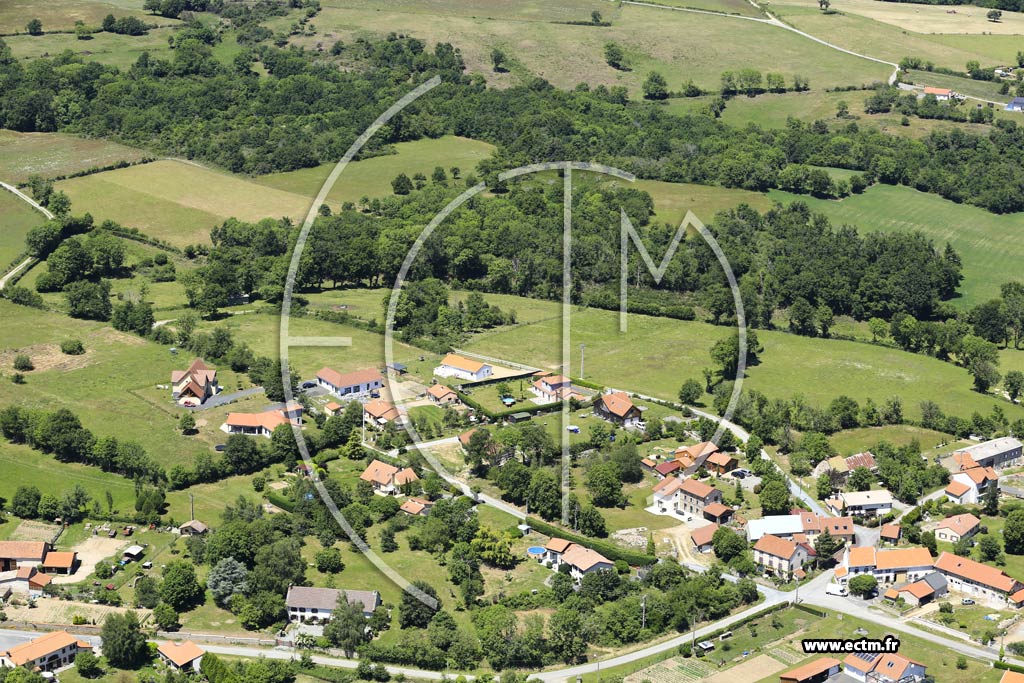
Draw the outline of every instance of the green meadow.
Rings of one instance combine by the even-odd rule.
[[[28,204],[10,192],[0,189],[0,272],[6,271],[7,266],[26,251],[25,237],[31,229],[41,224],[46,220],[44,215],[34,209]]]
[[[772,190],[768,196],[779,202],[805,201],[813,211],[826,214],[834,225],[853,224],[861,231],[882,231],[919,230],[933,239],[940,249],[948,241],[958,252],[963,262],[964,279],[960,287],[963,296],[956,302],[964,307],[976,304],[998,295],[1002,283],[1020,278],[1019,264],[1024,256],[1024,214],[997,215],[973,206],[957,203],[907,187],[875,185],[860,195],[854,195],[841,200],[824,200]]]
[[[74,173],[96,167],[104,167],[122,161],[134,162],[146,156],[143,151],[105,140],[81,138],[63,133],[23,133],[0,129],[0,179],[10,184],[25,182],[33,174],[49,177]]]
[[[24,59],[55,56],[69,50],[88,60],[125,70],[136,62],[142,53],[148,52],[152,58],[173,59],[173,53],[168,44],[168,38],[173,35],[175,28],[158,28],[149,30],[145,35],[133,36],[102,32],[92,34],[88,40],[78,40],[72,35],[66,33],[37,36],[25,35],[11,36],[4,39],[16,57]],[[156,18],[163,25],[180,22],[149,16],[145,19],[152,24]],[[122,12],[116,10],[116,16],[122,16]]]
[[[210,230],[228,218],[253,221],[268,217],[287,217],[299,221],[308,211],[313,198],[260,185],[242,177],[220,172],[185,161],[165,160],[63,181],[57,184],[57,188],[66,192],[71,199],[76,212],[88,211],[95,216],[112,219],[126,226],[137,228],[146,235],[180,246],[197,243],[208,243]]]
[[[462,177],[474,172],[477,164],[492,154],[494,147],[488,143],[454,136],[445,136],[437,139],[426,139],[395,144],[395,153],[351,162],[339,178],[328,196],[328,201],[336,211],[342,202],[357,202],[364,197],[374,198],[392,195],[391,181],[401,172],[411,177],[418,172],[429,178],[432,171],[440,165],[448,174],[452,167],[459,167]],[[306,197],[310,203],[316,196],[335,164],[326,164],[317,167],[263,176],[254,179],[258,184]]]

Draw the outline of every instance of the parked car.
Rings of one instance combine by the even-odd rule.
[[[737,479],[743,479],[747,476],[746,475],[742,470],[737,470],[732,473],[733,477]]]
[[[964,598],[961,600],[961,604],[965,606],[975,605],[977,603],[972,599],[968,598]]]
[[[831,583],[826,586],[826,594],[829,595],[841,596],[844,597],[848,595],[848,591],[846,587],[838,584]]]
[[[301,384],[301,388],[306,389],[316,388],[316,383],[311,381],[306,381]]]

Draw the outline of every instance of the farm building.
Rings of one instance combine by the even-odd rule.
[[[953,95],[951,89],[932,87],[925,87],[924,92],[924,96],[933,95],[939,101],[949,101]]]
[[[330,620],[332,613],[342,596],[352,605],[361,605],[364,617],[370,617],[382,601],[379,592],[373,591],[291,586],[285,599],[289,622],[303,622],[316,619],[322,621]]]
[[[493,367],[483,362],[472,360],[456,354],[447,354],[441,362],[439,366],[434,369],[433,373],[441,377],[453,377],[467,381],[481,381],[491,376],[493,372]]]
[[[991,605],[1005,605],[1013,595],[1013,602],[1020,602],[1017,595],[1024,587],[1020,582],[997,569],[964,557],[960,557],[944,551],[934,563],[934,568],[945,576],[949,583],[950,589],[967,595]]]
[[[823,657],[779,675],[780,683],[822,683],[838,673],[841,669],[839,660],[828,657]]]
[[[209,530],[208,526],[202,522],[197,520],[191,520],[177,527],[181,535],[203,535]]]
[[[1024,111],[1024,97],[1015,97],[1006,106],[1005,110],[1013,112],[1020,112]]]
[[[42,541],[0,541],[0,571],[7,571],[26,566],[36,566],[42,563],[48,551],[48,545]]]
[[[922,578],[911,582],[905,582],[888,589],[884,594],[883,598],[894,601],[903,599],[905,603],[914,606],[919,606],[946,595],[948,591],[948,583],[946,579],[941,573],[933,571]]]
[[[984,442],[956,452],[954,458],[960,454],[968,454],[979,467],[990,467],[998,469],[1021,464],[1022,444],[1018,439],[1011,437],[1003,437]]]
[[[316,379],[317,384],[339,397],[348,396],[356,396],[373,392],[383,387],[384,380],[380,372],[373,368],[364,369],[349,373],[343,374],[329,367],[324,367],[317,372]]]
[[[714,533],[718,530],[719,525],[713,523],[691,531],[691,540],[696,551],[702,553],[706,553],[712,551],[712,541]]]
[[[885,585],[902,582],[919,580],[933,571],[931,554],[924,548],[888,549],[883,550],[868,546],[847,548],[840,565],[848,571],[848,577],[864,574],[870,574],[875,577],[879,584]]]

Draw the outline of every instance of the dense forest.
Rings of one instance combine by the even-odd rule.
[[[959,131],[935,132],[918,141],[861,128],[854,122],[832,130],[823,122],[790,122],[784,129],[732,128],[708,115],[674,116],[655,104],[631,102],[625,89],[581,86],[570,92],[558,90],[539,77],[526,86],[502,90],[487,88],[481,76],[467,76],[459,50],[446,42],[429,49],[422,41],[394,36],[375,42],[360,40],[331,48],[328,55],[260,44],[242,51],[228,67],[214,58],[211,46],[220,36],[197,23],[175,33],[173,59],[157,59],[145,53],[125,72],[68,54],[22,63],[0,42],[0,126],[21,131],[62,131],[111,138],[164,153],[199,158],[237,172],[260,174],[306,167],[337,160],[360,131],[413,84],[438,73],[445,83],[395,118],[375,139],[370,155],[390,143],[452,133],[495,143],[500,150],[481,166],[490,181],[495,171],[532,162],[569,159],[599,161],[621,167],[641,177],[763,190],[778,186],[787,167],[796,163],[862,170],[864,182],[904,184],[1001,213],[1024,210],[1024,132],[1012,122],[1000,121],[988,137]],[[252,66],[258,61],[270,76],[259,76]],[[344,71],[332,59],[344,60]]]

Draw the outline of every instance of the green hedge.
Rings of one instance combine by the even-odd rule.
[[[802,603],[797,603],[793,605],[796,608],[806,612],[813,615],[823,618],[827,617],[827,612],[810,606]]]
[[[273,491],[266,491],[264,495],[270,503],[288,512],[294,512],[295,503],[289,499]]]
[[[993,662],[993,667],[997,669],[1010,671],[1018,673],[1024,673],[1024,667],[1000,661]]]
[[[566,530],[533,517],[527,517],[526,522],[533,529],[547,536],[568,540],[596,551],[613,561],[621,559],[633,566],[649,566],[657,563],[657,558],[638,551],[627,550],[606,541],[585,537]]]

